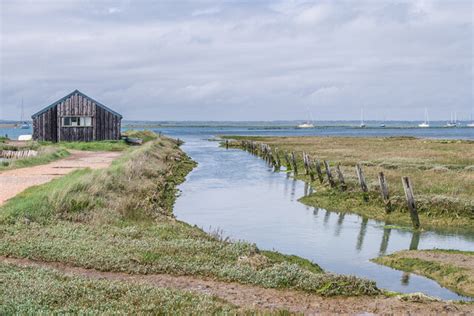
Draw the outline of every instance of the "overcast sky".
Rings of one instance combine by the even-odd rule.
[[[78,89],[124,115],[124,119],[167,120],[271,120],[304,119],[311,113],[315,120],[358,119],[363,106],[366,119],[401,119],[422,120],[426,106],[432,119],[449,119],[450,111],[458,111],[458,117],[469,118],[473,105],[473,0],[344,1],[131,1],[68,1],[64,0],[48,1],[37,0],[23,1],[1,0],[1,72],[0,119],[19,119],[21,98],[28,116],[72,91]]]

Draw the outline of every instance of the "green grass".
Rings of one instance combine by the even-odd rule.
[[[49,163],[56,160],[64,158],[70,155],[69,150],[94,151],[112,151],[119,152],[128,150],[131,146],[123,140],[112,140],[85,142],[61,142],[57,143],[47,142],[41,142],[31,141],[21,147],[4,143],[6,141],[0,141],[0,150],[25,150],[29,149],[38,151],[38,156],[4,161],[0,165],[0,171],[5,170],[28,167]],[[144,143],[158,139],[158,135],[150,131],[146,130],[141,131],[129,130],[124,133],[124,135],[135,138],[139,138],[143,139]]]
[[[231,142],[231,146],[240,146],[240,140],[251,140],[266,144],[279,149],[280,153],[295,151],[299,173],[296,178],[309,182],[316,188],[316,192],[299,200],[308,205],[333,210],[357,213],[372,218],[404,226],[411,225],[401,180],[401,176],[409,176],[413,184],[416,202],[422,228],[464,231],[471,231],[474,226],[474,183],[473,179],[474,151],[474,141],[453,141],[431,140],[401,137],[392,138],[328,137],[249,137],[227,136],[238,141]],[[302,156],[303,151],[309,154],[313,159],[328,160],[332,169],[340,162],[348,188],[345,193],[338,189],[331,189],[324,174],[325,183],[321,185],[318,180],[311,181],[309,176],[304,175]],[[379,191],[378,174],[382,170],[388,182],[393,211],[387,215]],[[369,202],[364,202],[354,168],[355,163],[361,163],[364,171],[369,189]],[[333,177],[338,181],[334,168]],[[286,160],[280,157],[284,166]]]
[[[70,155],[68,151],[62,148],[54,147],[44,148],[39,149],[39,152],[37,156],[20,159],[13,159],[6,162],[0,163],[0,171],[20,168],[36,166],[37,165],[46,164],[56,160],[64,158]]]
[[[194,163],[181,151],[174,140],[161,138],[127,152],[107,169],[78,171],[42,186],[31,188],[8,202],[0,209],[0,255],[58,262],[105,271],[119,271],[144,274],[159,273],[208,277],[224,281],[232,281],[272,288],[291,288],[326,295],[376,295],[380,293],[373,282],[354,277],[325,273],[316,265],[304,259],[259,250],[255,245],[244,242],[227,242],[205,233],[199,229],[174,219],[172,209],[176,194],[176,185],[184,181],[185,175],[194,167]]]
[[[195,294],[190,292],[154,287],[149,285],[128,283],[118,281],[96,280],[69,276],[43,268],[28,268],[0,263],[0,315],[17,314],[117,314],[212,314],[236,313],[235,307],[212,296]]]
[[[90,151],[124,151],[130,147],[122,140],[103,140],[105,141],[81,142],[62,142],[53,144],[61,147],[65,149],[73,150]],[[44,145],[48,145],[50,143],[41,143]]]
[[[470,251],[450,250],[434,249],[432,250],[423,250],[401,251],[390,255],[372,259],[373,262],[391,267],[396,269],[423,275],[436,281],[443,286],[448,288],[459,294],[474,297],[474,265],[469,269],[464,266],[458,266],[457,262],[461,263],[460,260],[467,262],[467,260],[473,261],[470,257],[474,256],[474,252]],[[424,256],[422,254],[431,254],[442,254],[450,256],[458,256],[452,259],[452,263],[437,261],[436,257]],[[417,257],[413,257],[414,254],[421,255],[421,258]]]

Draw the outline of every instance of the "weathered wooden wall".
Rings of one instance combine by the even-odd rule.
[[[43,141],[49,141],[58,142],[57,116],[57,106],[51,108],[39,115],[33,118],[33,139]]]
[[[58,141],[83,141],[106,140],[116,140],[120,139],[121,129],[121,117],[96,104],[92,99],[86,97],[79,93],[75,93],[67,98],[63,99],[54,106],[33,118],[33,138],[36,140],[41,140],[57,142]],[[87,116],[92,117],[92,126],[88,127],[62,127],[62,117],[67,116]]]

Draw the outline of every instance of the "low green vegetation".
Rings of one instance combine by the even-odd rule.
[[[211,296],[155,287],[136,283],[102,280],[95,280],[78,277],[69,276],[43,268],[28,268],[0,263],[0,314],[4,315],[23,314],[112,314],[120,313],[133,314],[217,314],[236,313],[236,308]]]
[[[123,151],[128,150],[131,146],[124,140],[112,140],[85,142],[61,142],[57,143],[49,142],[40,142],[32,141],[24,143],[3,141],[0,138],[0,150],[11,150],[15,151],[24,150],[34,150],[38,152],[38,155],[25,158],[5,160],[0,162],[0,171],[4,170],[35,166],[48,163],[60,159],[64,158],[70,155],[69,150],[92,151]],[[123,133],[124,136],[142,139],[144,143],[157,139],[158,135],[148,130],[130,130]]]
[[[365,216],[396,224],[410,226],[410,218],[401,181],[401,176],[409,176],[414,188],[415,198],[422,228],[430,228],[473,231],[474,222],[474,141],[456,141],[418,139],[410,137],[368,138],[356,137],[248,137],[228,136],[238,141],[231,142],[231,146],[240,146],[240,140],[251,140],[269,145],[273,148],[278,148],[279,152],[294,152],[297,158],[298,178],[310,182],[316,189],[315,193],[300,200],[305,204],[326,209],[359,213]],[[317,178],[313,182],[304,172],[302,155],[303,151],[315,159],[329,161],[335,181],[339,182],[334,167],[339,163],[348,187],[346,191],[329,187],[325,173],[324,184],[320,184]],[[379,189],[378,174],[382,170],[387,180],[393,208],[391,214],[386,213]],[[369,187],[368,202],[364,201],[354,167],[356,163],[361,163]],[[285,166],[284,158],[280,158]]]
[[[381,293],[373,282],[354,277],[325,273],[315,264],[297,257],[259,250],[255,245],[244,242],[230,242],[208,234],[197,228],[176,220],[173,216],[172,209],[176,194],[176,187],[195,165],[179,148],[175,140],[159,138],[146,144],[128,151],[108,168],[100,170],[81,170],[42,186],[30,188],[0,207],[0,255],[63,263],[97,270],[145,274],[162,273],[207,277],[225,281],[232,281],[272,288],[291,288],[326,295],[376,295]]]
[[[472,297],[474,297],[474,252],[470,251],[450,250],[435,249],[433,250],[419,250],[401,251],[390,255],[377,258],[371,261],[397,269],[422,275],[437,281],[440,285],[444,286],[460,294]]]
[[[45,164],[56,160],[64,158],[70,155],[68,151],[62,148],[50,146],[46,147],[36,146],[33,147],[16,149],[21,150],[33,149],[38,151],[38,155],[20,159],[13,159],[2,161],[0,164],[0,171],[4,170],[20,168],[29,167],[37,165]]]

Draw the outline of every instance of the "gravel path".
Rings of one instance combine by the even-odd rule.
[[[69,157],[46,164],[30,167],[8,170],[0,173],[0,206],[7,200],[13,197],[19,193],[32,186],[43,184],[50,181],[55,178],[65,175],[75,170],[88,167],[94,169],[98,169],[108,167],[114,159],[122,154],[118,152],[100,152],[78,151],[69,150],[71,154]]]

